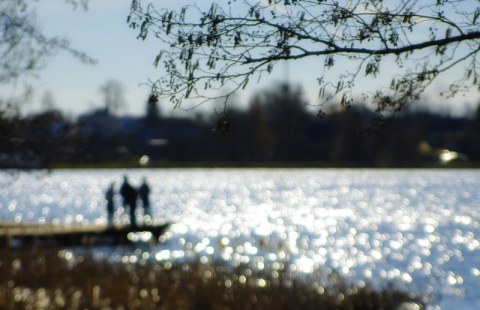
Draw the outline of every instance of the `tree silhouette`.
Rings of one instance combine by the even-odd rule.
[[[67,52],[84,63],[92,64],[96,62],[85,53],[71,47],[69,40],[63,37],[45,35],[36,19],[36,1],[22,0],[1,0],[0,5],[0,84],[7,84],[30,75],[42,69],[50,58],[62,51]],[[60,151],[65,153],[72,134],[59,112],[54,109],[52,94],[46,93],[43,99],[45,111],[36,116],[28,117],[22,117],[19,113],[19,105],[27,99],[31,93],[32,88],[28,87],[24,94],[8,98],[0,95],[0,157],[7,158],[6,166],[13,167],[31,166],[35,161],[40,161],[45,167],[53,157],[59,157]],[[73,7],[81,6],[86,8],[88,0],[66,0]]]
[[[276,156],[281,160],[286,161],[290,161],[294,159],[301,159],[305,153],[306,127],[309,117],[304,104],[305,100],[302,98],[300,89],[296,89],[288,84],[281,84],[270,90],[264,92],[261,101],[267,111],[267,117],[270,125],[275,135],[276,141]]]
[[[46,90],[44,94],[41,99],[41,107],[43,111],[51,111],[55,109],[56,105],[55,99],[53,94],[50,90]]]
[[[343,111],[336,116],[335,120],[337,124],[335,132],[333,134],[333,140],[331,152],[331,158],[333,161],[361,165],[366,165],[370,164],[374,154],[370,150],[372,139],[373,138],[362,132],[362,130],[371,126],[369,121],[367,112],[359,108],[355,107],[347,112]]]
[[[150,84],[155,92],[179,106],[185,101],[193,99],[201,102],[213,98],[212,90],[224,90],[219,96],[227,100],[231,94],[246,86],[251,79],[270,72],[280,61],[310,58],[316,61],[315,69],[318,75],[319,93],[323,104],[336,98],[342,105],[349,105],[354,101],[353,87],[365,76],[378,77],[385,62],[392,60],[394,67],[387,70],[394,72],[385,86],[381,84],[369,93],[380,118],[390,117],[420,96],[430,84],[441,76],[459,69],[464,75],[457,81],[448,76],[450,83],[445,90],[444,94],[451,95],[480,86],[480,75],[478,59],[480,32],[480,8],[477,1],[469,0],[384,1],[378,0],[274,0],[257,1],[235,0],[216,3],[186,5],[177,10],[161,8],[151,4],[143,7],[140,0],[133,0],[128,21],[130,26],[138,31],[138,38],[144,39],[151,36],[165,43],[154,61],[155,65],[163,67],[167,74]],[[341,66],[339,76],[329,72]]]
[[[147,101],[146,111],[145,116],[145,125],[147,128],[151,128],[158,127],[161,118],[158,101],[157,97],[154,95],[150,95]]]
[[[104,98],[104,102],[105,110],[109,113],[118,112],[118,110],[125,108],[126,104],[125,95],[125,89],[123,85],[120,81],[113,79],[106,81],[106,83],[99,88],[102,93]]]

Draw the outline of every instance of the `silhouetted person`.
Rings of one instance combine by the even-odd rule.
[[[130,220],[132,226],[136,226],[136,218],[135,214],[136,204],[136,190],[129,184],[128,179],[125,175],[124,177],[124,181],[121,187],[120,192],[123,198],[124,206],[125,209],[129,208]]]
[[[150,188],[146,181],[146,180],[145,176],[143,179],[143,183],[141,185],[139,189],[139,195],[141,199],[144,211],[144,215],[148,215],[151,216],[150,211],[150,202],[149,198],[150,192]]]
[[[114,205],[114,200],[113,202],[114,194],[114,183],[112,182],[109,187],[105,194],[105,197],[107,201],[107,220],[109,225],[113,225]]]

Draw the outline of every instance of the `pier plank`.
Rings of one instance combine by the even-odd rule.
[[[52,244],[60,246],[115,245],[120,244],[127,244],[133,242],[129,235],[138,233],[147,232],[151,234],[152,238],[155,242],[167,230],[171,223],[134,226],[127,225],[117,226],[111,226],[99,224],[73,225],[64,225],[24,223],[0,222],[0,246],[16,246],[29,245],[34,243],[39,244]]]

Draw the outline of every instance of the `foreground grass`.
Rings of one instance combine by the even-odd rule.
[[[47,249],[32,248],[23,250],[17,249],[0,251],[0,309],[399,309],[421,309],[416,296],[390,287],[378,290],[368,286],[357,287],[346,283],[342,278],[335,274],[317,276],[327,279],[321,286],[313,278],[298,277],[285,271],[255,271],[246,266],[232,267],[223,263],[177,263],[146,261],[142,263],[130,264],[113,263],[104,258],[97,258],[93,254],[81,255],[74,255],[70,252]]]

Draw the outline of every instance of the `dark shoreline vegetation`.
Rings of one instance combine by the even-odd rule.
[[[257,163],[253,162],[238,164],[227,162],[186,162],[164,161],[151,161],[147,166],[140,165],[137,158],[124,161],[112,161],[97,163],[65,163],[59,162],[51,164],[47,169],[113,169],[131,169],[184,168],[230,168],[235,169],[240,168],[258,168],[262,169],[270,168],[275,169],[280,168],[284,169],[295,168],[344,169],[480,169],[480,163],[466,162],[457,162],[444,165],[436,163],[413,165],[401,165],[385,167],[377,166],[361,166],[353,164],[333,165],[329,163],[315,162],[304,162],[300,163],[296,162],[281,162]]]
[[[32,247],[28,248],[16,248],[0,252],[0,308],[7,309],[212,309],[421,309],[428,300],[424,297],[398,289],[393,285],[378,289],[368,284],[362,285],[350,284],[337,273],[316,271],[312,274],[303,277],[291,271],[286,267],[281,270],[257,270],[245,264],[234,267],[224,262],[206,261],[175,262],[148,260],[140,260],[135,263],[125,264],[109,260],[105,254],[100,254],[90,249],[71,251],[48,248]]]
[[[46,167],[1,168],[0,171],[13,172],[21,172],[19,171],[30,172],[40,171],[51,172],[57,170],[79,170],[102,169],[165,169],[262,169],[375,169],[437,169],[441,170],[450,169],[480,169],[480,163],[474,162],[456,162],[443,165],[439,163],[435,163],[414,165],[399,165],[386,167],[378,166],[361,166],[353,164],[333,165],[329,163],[313,162],[277,162],[259,163],[253,162],[238,164],[227,162],[188,162],[166,161],[150,161],[148,165],[140,165],[137,158],[133,158],[129,160],[115,161],[108,161],[97,163],[79,163],[59,162],[53,163]]]
[[[0,115],[0,131],[3,137],[0,141],[0,168],[111,167],[137,167],[142,166],[159,167],[216,167],[362,167],[397,168],[448,167],[480,167],[480,108],[462,117],[436,114],[432,112],[417,110],[406,111],[385,122],[380,122],[375,113],[365,105],[356,105],[349,108],[333,109],[320,119],[306,107],[300,90],[286,84],[259,92],[257,99],[242,109],[232,107],[220,114],[188,114],[184,118],[162,115],[163,109],[169,109],[161,105],[148,105],[144,116],[120,115],[106,108],[100,108],[71,119],[58,110],[47,110],[35,115],[11,117]]]

